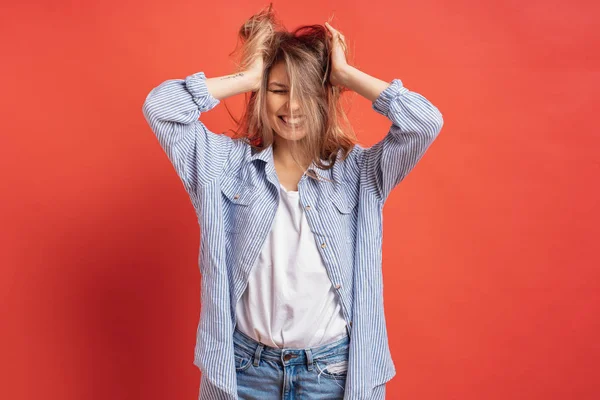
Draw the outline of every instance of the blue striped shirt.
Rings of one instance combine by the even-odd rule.
[[[200,400],[237,400],[237,392],[232,335],[236,325],[235,306],[246,288],[250,271],[271,228],[279,200],[279,182],[275,169],[271,145],[259,153],[242,140],[211,132],[199,118],[201,114],[215,107],[220,102],[208,92],[203,71],[183,78],[167,80],[149,92],[143,106],[143,114],[181,180],[195,208],[200,230],[199,267],[201,274],[201,311],[196,340],[194,363],[201,371]],[[338,294],[351,342],[344,400],[385,399],[385,384],[396,374],[389,347],[384,313],[382,269],[382,210],[389,193],[414,167],[440,132],[444,121],[439,110],[421,95],[404,87],[401,80],[395,78],[372,104],[373,109],[391,120],[389,132],[372,147],[356,144],[346,159],[340,160],[329,170],[320,169],[313,163],[310,167],[317,179],[304,175],[298,185],[299,198],[331,281]]]

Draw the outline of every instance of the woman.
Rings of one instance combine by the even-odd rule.
[[[208,79],[202,71],[181,79],[167,80],[150,92],[143,106],[144,115],[180,177],[196,209],[201,232],[199,265],[202,276],[201,307],[194,362],[202,371],[200,399],[385,399],[385,384],[396,374],[388,346],[384,313],[381,266],[382,208],[391,190],[409,173],[437,136],[443,124],[441,113],[426,98],[405,88],[398,78],[389,83],[370,76],[347,63],[345,38],[329,24],[306,26],[289,33],[281,27],[270,8],[250,18],[240,29],[242,59],[238,73]],[[353,90],[371,101],[373,109],[393,122],[388,133],[374,146],[365,148],[357,144],[339,102],[342,90]],[[250,91],[245,113],[234,138],[213,133],[197,118],[227,97]]]

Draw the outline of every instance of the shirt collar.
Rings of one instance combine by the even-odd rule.
[[[250,153],[246,160],[251,162],[258,159],[263,161],[267,163],[274,163],[273,158],[273,150],[272,145],[270,145],[261,151],[260,151],[250,146]],[[330,179],[331,173],[331,169],[322,169],[317,166],[313,160],[307,170],[316,173],[317,178],[323,178]]]
[[[257,159],[259,159],[267,163],[273,159],[273,153],[272,144],[261,151],[258,150],[252,147],[250,147],[250,154],[248,158],[249,161],[253,161]]]

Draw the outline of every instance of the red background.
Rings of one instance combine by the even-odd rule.
[[[397,375],[388,385],[388,399],[600,399],[600,342],[599,169],[600,40],[597,22],[598,6],[586,1],[391,1],[361,2],[311,0],[274,3],[287,28],[325,21],[334,12],[332,25],[343,32],[354,51],[354,66],[387,82],[399,77],[408,88],[424,95],[441,109],[446,123],[437,141],[403,183],[392,192],[385,209],[384,270],[386,315]],[[267,3],[257,2],[147,1],[132,0],[78,3],[53,1],[4,4],[0,24],[2,48],[2,157],[0,304],[0,397],[6,399],[197,399],[200,371],[191,363],[199,313],[198,228],[194,211],[184,189],[144,119],[141,108],[147,93],[163,81],[203,71],[210,77],[232,73],[231,53],[240,23]],[[362,144],[371,145],[385,136],[390,122],[372,111],[367,100],[354,96],[349,114]],[[234,126],[222,104],[202,118],[213,131],[222,132]],[[227,104],[239,115],[242,97],[227,99]]]

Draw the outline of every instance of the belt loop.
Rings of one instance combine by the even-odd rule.
[[[313,369],[313,362],[312,353],[310,349],[306,349],[305,351],[307,359],[307,367],[308,371],[312,371]]]
[[[261,343],[260,342],[256,349],[253,361],[253,365],[256,367],[259,366],[260,358],[261,353],[264,347],[265,346]]]

